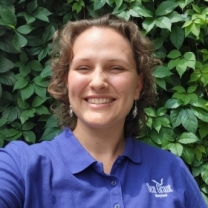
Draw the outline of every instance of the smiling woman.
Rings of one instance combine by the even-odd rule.
[[[0,149],[0,208],[7,208],[59,207],[82,208],[91,208],[95,207],[106,208],[133,208],[137,207],[148,208],[203,208],[207,207],[201,195],[197,185],[189,171],[181,160],[169,152],[149,146],[133,138],[145,124],[144,108],[154,104],[156,93],[152,70],[159,61],[152,57],[152,46],[149,40],[141,35],[136,25],[132,22],[123,20],[112,15],[107,15],[98,19],[88,20],[83,20],[69,23],[56,33],[54,39],[54,50],[52,56],[52,67],[53,73],[48,90],[54,98],[58,100],[59,104],[55,111],[59,118],[63,131],[51,141],[45,141],[39,144],[29,146],[22,142],[12,142],[4,149]]]

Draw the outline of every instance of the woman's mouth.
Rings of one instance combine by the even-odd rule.
[[[88,98],[85,100],[89,103],[94,104],[105,104],[110,103],[114,101],[114,99],[110,98]]]

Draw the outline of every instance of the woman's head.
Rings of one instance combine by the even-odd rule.
[[[100,18],[89,20],[83,20],[74,22],[70,22],[63,27],[60,31],[57,31],[54,37],[54,49],[52,55],[52,67],[53,73],[49,87],[49,91],[54,98],[60,102],[55,110],[58,115],[61,126],[68,126],[73,130],[76,126],[77,120],[76,111],[71,118],[69,114],[70,99],[74,99],[73,96],[68,96],[68,85],[71,86],[66,80],[71,68],[73,68],[73,49],[76,39],[78,43],[80,37],[88,31],[88,36],[93,35],[96,29],[92,30],[92,28],[99,28],[106,32],[107,31],[112,32],[108,34],[114,34],[118,33],[118,37],[123,36],[123,42],[127,42],[132,50],[132,56],[134,60],[135,70],[136,76],[143,77],[143,88],[140,94],[139,99],[136,103],[139,112],[135,118],[131,115],[134,108],[133,99],[129,101],[132,105],[129,109],[130,111],[125,120],[124,130],[126,135],[136,135],[138,131],[145,122],[144,108],[150,105],[154,104],[156,94],[154,81],[152,75],[152,69],[157,61],[152,57],[153,47],[151,42],[147,39],[138,31],[138,27],[133,23],[119,18],[113,15],[107,15]],[[141,121],[139,126],[138,120]],[[108,39],[108,36],[104,37]],[[131,99],[130,97],[125,99]],[[71,101],[73,105],[73,100],[71,100]],[[101,59],[104,60],[102,57],[101,55]],[[82,45],[80,45],[81,50]],[[120,54],[122,55],[122,50]]]

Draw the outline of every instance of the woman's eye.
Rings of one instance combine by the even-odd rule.
[[[81,71],[85,71],[89,70],[89,67],[85,66],[80,66],[82,67],[78,67],[77,70]]]
[[[113,68],[112,66],[112,70],[119,71],[123,71],[125,69],[123,68],[118,66],[114,66]]]

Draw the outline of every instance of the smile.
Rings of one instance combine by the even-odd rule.
[[[104,104],[113,102],[113,99],[107,98],[88,98],[87,101],[88,103],[95,104]]]

